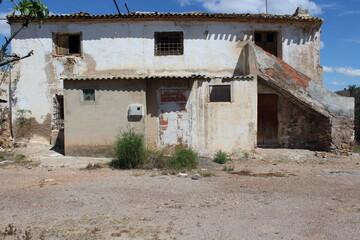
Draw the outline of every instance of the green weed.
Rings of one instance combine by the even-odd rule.
[[[144,160],[144,154],[145,150],[144,145],[144,135],[136,133],[132,128],[127,131],[122,133],[117,139],[114,144],[114,155],[113,159],[110,163],[110,167],[111,166],[115,168],[126,169],[130,169],[139,167],[143,164]]]
[[[227,153],[220,150],[219,151],[215,153],[213,161],[220,164],[224,164],[229,161],[231,161],[231,159],[229,155]]]

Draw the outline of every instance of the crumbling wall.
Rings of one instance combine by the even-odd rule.
[[[300,111],[293,107],[289,106],[290,112],[286,111],[281,115],[286,116],[292,116],[287,121],[287,126],[281,135],[287,136],[291,132],[297,132],[299,127],[304,126],[301,135],[297,136],[299,140],[290,140],[293,138],[288,138],[287,145],[306,143],[307,147],[311,149],[314,146],[319,147],[324,150],[344,154],[350,152],[354,138],[354,112],[355,104],[353,98],[342,97],[326,89],[320,84],[294,68],[282,60],[266,52],[260,48],[250,43],[246,49],[248,61],[247,70],[248,73],[257,74],[263,83],[287,98],[290,103],[284,102],[284,106],[294,103],[306,111]],[[310,144],[300,139],[309,137],[314,139],[314,144]],[[317,129],[318,136],[314,137],[313,133]],[[310,118],[314,123],[310,123]]]
[[[347,155],[352,152],[352,150],[355,138],[355,133],[354,129],[355,127],[354,122],[354,118],[332,118],[330,124],[331,122],[331,140],[330,151],[333,152],[343,154],[343,155]]]
[[[278,143],[281,148],[303,149],[307,149],[321,151],[330,151],[331,137],[331,128],[329,119],[308,107],[305,106],[300,103],[295,101],[288,96],[274,90],[264,84],[264,80],[260,79],[258,83],[258,93],[263,94],[274,94],[278,95]]]
[[[290,101],[284,97],[279,97],[279,143],[280,147],[285,148],[307,149],[321,151],[330,151],[330,144],[331,136],[329,119],[310,109],[303,108]]]

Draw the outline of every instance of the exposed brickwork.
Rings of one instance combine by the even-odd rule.
[[[168,90],[166,91],[161,91],[161,102],[164,103],[169,102],[186,103],[187,99],[187,96],[186,96],[184,91],[182,90]]]
[[[188,90],[182,89],[171,89],[167,90],[161,90],[160,97],[161,103],[161,113],[159,118],[160,132],[160,137],[162,144],[169,145],[182,145],[186,147],[190,146],[189,145],[190,133],[190,124],[189,113],[186,108]]]

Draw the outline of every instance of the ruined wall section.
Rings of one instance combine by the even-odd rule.
[[[194,100],[194,90],[195,88],[193,79],[154,79],[146,79],[146,103],[147,107],[146,120],[146,141],[149,148],[158,147],[165,147],[170,143],[177,145],[181,144],[185,146],[192,147],[194,142],[193,135],[194,124],[196,124],[196,103]]]
[[[335,118],[331,119],[331,137],[332,141],[331,142],[330,151],[338,153],[345,155],[347,155],[352,152],[353,146],[355,139],[355,133],[354,128],[355,130],[354,118]]]
[[[278,139],[279,147],[283,148],[302,149],[307,149],[321,151],[330,151],[331,139],[331,128],[329,119],[298,102],[282,93],[268,87],[264,81],[260,79],[258,83],[258,93],[263,94],[275,94],[279,96],[278,105]]]
[[[306,111],[304,115],[305,117],[309,111],[316,113],[315,118],[315,122],[319,120],[321,123],[318,127],[320,131],[318,141],[324,141],[319,144],[328,146],[324,149],[337,153],[345,153],[351,151],[351,146],[354,140],[354,112],[355,104],[353,98],[342,97],[328,90],[304,74],[289,65],[280,59],[275,57],[250,43],[247,50],[249,54],[248,57],[249,60],[248,71],[258,74],[263,80],[266,85],[287,97],[292,102],[299,103]],[[325,134],[321,133],[324,130],[319,127],[327,127]],[[324,140],[330,138],[329,142]],[[320,118],[316,117],[317,116],[323,116]]]
[[[280,147],[284,148],[307,149],[321,151],[330,151],[330,147],[331,138],[329,128],[330,130],[330,124],[328,119],[320,114],[315,112],[310,109],[302,108],[282,97],[279,103],[281,107],[279,127],[280,137],[279,139]]]

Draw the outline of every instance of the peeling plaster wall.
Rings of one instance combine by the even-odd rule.
[[[253,151],[256,147],[257,115],[257,84],[255,79],[224,81],[220,79],[213,79],[210,81],[205,81],[199,80],[194,104],[196,115],[193,128],[194,132],[198,134],[194,136],[194,148],[204,155],[210,155],[219,150],[235,153],[239,153],[242,151]],[[231,102],[209,102],[209,86],[214,85],[221,85],[224,84],[231,84]]]
[[[194,99],[194,92],[196,88],[194,85],[194,80],[157,79],[150,79],[146,81],[147,86],[146,97],[147,106],[146,127],[146,131],[147,143],[149,147],[164,147],[176,137],[183,138],[175,143],[178,144],[188,144],[189,147],[193,147],[193,132],[194,130],[193,125],[196,120],[194,118],[195,108],[194,104],[197,104]],[[183,92],[187,92],[188,94],[186,101],[181,101],[181,109],[185,109],[187,111],[182,111],[181,115],[186,114],[185,118],[189,120],[189,126],[185,129],[191,133],[181,131],[177,132],[174,128],[178,127],[174,119],[170,120],[172,126],[169,126],[169,122],[168,115],[176,115],[178,119],[179,114],[174,112],[174,110],[178,110],[178,107],[168,106],[161,107],[161,91],[168,90]],[[172,99],[173,104],[177,105],[177,103]],[[168,132],[169,130],[173,130],[173,132]]]
[[[283,45],[282,52],[283,50],[282,58],[286,63],[310,77],[314,81],[322,84],[323,73],[323,69],[320,65],[320,25],[295,24],[290,26],[287,26],[286,31],[282,31],[282,39]]]
[[[313,78],[321,82],[321,75],[319,69],[319,55],[320,43],[319,34],[320,28],[317,24],[261,23],[198,21],[116,21],[112,22],[79,22],[75,23],[63,22],[56,23],[50,22],[42,25],[32,24],[21,32],[12,42],[12,51],[20,55],[27,54],[30,50],[34,50],[34,55],[16,64],[13,70],[12,79],[19,79],[16,93],[17,101],[14,105],[14,113],[18,109],[29,109],[32,113],[27,117],[32,117],[41,126],[47,119],[48,114],[53,115],[53,98],[55,94],[62,94],[62,78],[82,76],[97,76],[101,77],[123,75],[182,75],[197,74],[222,77],[244,74],[244,62],[240,56],[244,45],[253,39],[254,30],[268,31],[278,31],[282,43],[281,52],[284,59]],[[154,32],[165,32],[167,31],[182,31],[184,35],[184,56],[154,56]],[[61,57],[53,55],[53,43],[52,34],[58,32],[82,32],[82,57]],[[18,28],[19,24],[12,23],[12,31]],[[42,138],[45,142],[49,140],[51,136]],[[45,127],[52,128],[48,123]]]
[[[165,75],[194,73],[221,76],[231,76],[236,68],[240,66],[239,57],[242,47],[248,41],[253,41],[254,31],[279,31],[279,39],[282,44],[280,51],[284,60],[294,67],[305,73],[314,79],[321,79],[316,70],[319,66],[320,41],[319,36],[319,24],[259,23],[227,22],[186,21],[159,21],[130,22],[82,23],[46,23],[39,28],[37,24],[31,24],[28,29],[21,32],[13,42],[13,51],[17,53],[26,53],[33,48],[34,44],[38,46],[33,50],[43,59],[42,55],[51,56],[53,51],[52,38],[52,32],[82,32],[82,42],[83,56],[72,59],[73,63],[69,63],[66,58],[56,57],[50,59],[56,77],[67,77],[81,75],[91,75],[140,74],[149,75],[161,73]],[[154,32],[165,32],[168,31],[184,31],[184,56],[154,56]]]
[[[147,141],[150,146],[158,146],[163,147],[160,131],[162,131],[166,120],[161,118],[161,111],[159,95],[162,89],[189,90],[189,94],[186,104],[186,118],[190,118],[190,127],[185,129],[180,128],[181,131],[187,134],[185,130],[190,129],[191,136],[186,135],[187,142],[180,142],[194,149],[202,155],[208,155],[210,156],[219,150],[236,153],[241,153],[241,151],[252,151],[256,146],[256,142],[257,110],[256,106],[257,102],[257,84],[255,79],[224,81],[218,77],[211,80],[190,80],[186,81],[172,80],[159,80],[153,79],[147,81]],[[209,102],[209,85],[231,85],[231,90],[232,102]],[[167,112],[174,114],[173,110]]]
[[[116,137],[121,131],[125,131],[130,127],[141,133],[145,133],[145,117],[134,121],[128,119],[128,107],[132,104],[141,104],[146,112],[146,98],[145,94],[146,84],[144,80],[131,80],[131,85],[129,80],[106,80],[106,84],[104,81],[65,81],[64,87],[65,89],[64,99],[65,117],[65,154],[76,156],[103,156],[107,154],[111,145],[114,141]],[[95,89],[95,101],[84,101],[83,96],[82,89]]]

